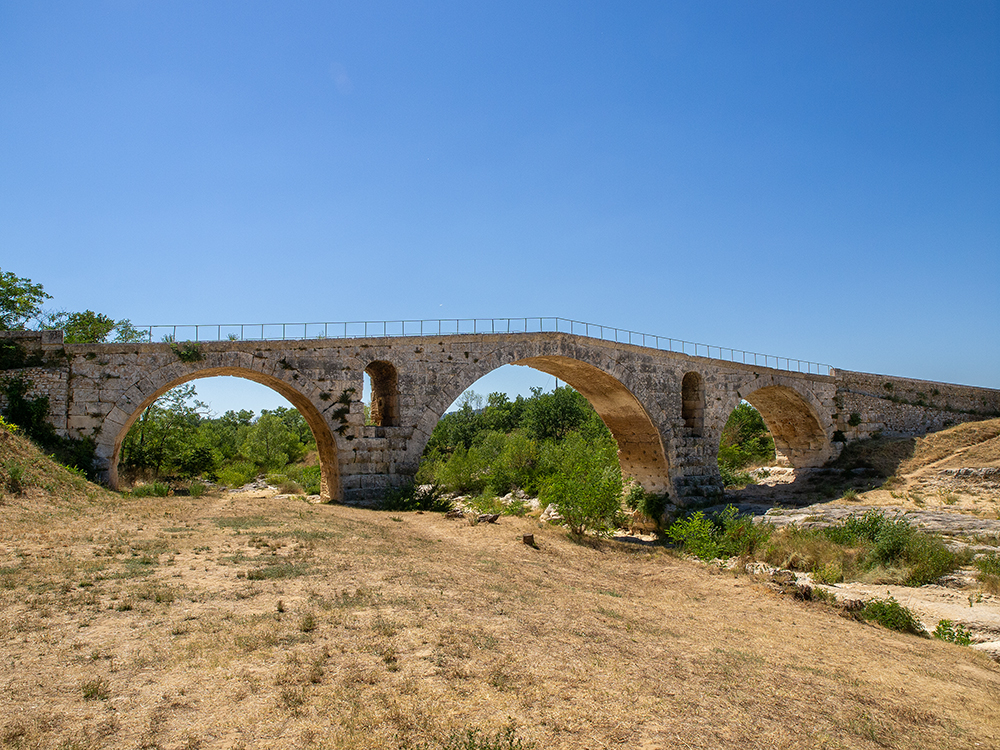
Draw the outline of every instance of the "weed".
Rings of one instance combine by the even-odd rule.
[[[812,572],[812,577],[816,582],[826,584],[835,584],[844,581],[844,574],[840,564],[836,562],[830,562],[817,569]]]
[[[186,341],[180,344],[171,343],[171,349],[182,362],[190,363],[199,361],[203,359],[203,355],[200,350],[200,344],[190,341]]]
[[[861,617],[867,620],[876,622],[888,629],[925,636],[926,632],[921,624],[912,611],[902,605],[890,595],[887,599],[876,598],[867,602],[861,611]]]
[[[189,485],[188,489],[189,495],[193,498],[200,498],[204,493],[206,489],[206,485],[197,481],[192,481]]]
[[[8,461],[4,463],[4,468],[8,476],[7,483],[9,491],[15,494],[21,494],[24,488],[24,467],[18,463],[13,461]]]
[[[854,501],[858,500],[859,494],[855,489],[852,488],[845,491],[842,496],[842,499],[846,501]]]
[[[107,679],[103,677],[98,677],[93,679],[82,682],[80,687],[84,700],[88,701],[99,700],[107,700],[110,696],[110,685]]]
[[[317,622],[315,616],[311,613],[307,613],[301,620],[299,626],[299,630],[304,633],[309,633],[314,631],[317,627]]]
[[[302,564],[286,563],[276,563],[251,570],[246,573],[247,580],[268,580],[292,578],[307,575],[309,570],[308,566]]]
[[[221,528],[231,528],[235,530],[240,530],[248,528],[253,528],[272,525],[273,521],[263,516],[242,516],[240,517],[221,517],[214,519],[216,525]]]
[[[943,619],[938,624],[934,631],[933,636],[938,639],[959,645],[966,646],[971,645],[971,632],[960,624],[954,624],[951,620]]]
[[[981,555],[975,559],[974,564],[981,574],[988,575],[1000,576],[1000,553],[994,552]]]
[[[487,732],[476,728],[460,730],[456,730],[447,735],[436,740],[433,744],[421,743],[412,747],[412,750],[531,750],[536,747],[536,743],[525,740],[517,736],[516,724],[512,721],[495,732]],[[410,746],[403,744],[401,750],[409,750]]]

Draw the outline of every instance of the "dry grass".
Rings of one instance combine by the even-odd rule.
[[[899,468],[900,474],[912,474],[932,464],[936,464],[935,468],[986,467],[1000,467],[1000,418],[979,422],[964,423],[940,432],[929,434],[916,440],[912,456],[902,462]]]
[[[252,495],[123,499],[88,486],[62,494],[31,488],[0,506],[0,678],[3,690],[0,748],[396,748],[436,742],[453,730],[476,727],[492,732],[514,720],[519,736],[541,748],[959,748],[1000,746],[1000,667],[973,650],[889,632],[840,617],[830,608],[783,598],[746,578],[720,573],[656,549],[610,543],[583,545],[531,519],[503,518],[499,524],[471,525],[432,514],[375,512]],[[534,533],[539,550],[521,544],[522,533]],[[250,576],[256,570],[281,570],[290,574]]]

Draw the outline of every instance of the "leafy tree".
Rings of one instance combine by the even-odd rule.
[[[297,435],[286,426],[278,414],[264,412],[256,422],[245,438],[240,450],[242,455],[249,460],[254,461],[258,466],[267,471],[280,469],[291,461],[297,461],[305,455],[305,449]]]
[[[203,412],[207,411],[207,404],[197,400],[194,384],[185,384],[172,389],[151,404],[143,413],[125,438],[122,451],[122,463],[129,467],[150,469],[158,474],[168,468],[177,468],[173,464],[176,457],[180,457],[187,446],[191,444],[201,421]]]
[[[78,312],[69,314],[63,327],[65,343],[98,343],[105,342],[116,325],[116,321],[105,315],[86,310],[82,313]]]
[[[532,396],[527,405],[524,416],[524,425],[531,436],[539,440],[544,440],[552,438],[561,439],[580,427],[587,421],[588,413],[594,411],[586,398],[569,386],[556,387],[551,393],[543,393],[540,387],[532,388]]]
[[[46,329],[63,330],[65,343],[106,343],[113,332],[116,334],[113,340],[118,343],[141,342],[148,340],[148,334],[135,328],[128,318],[117,321],[103,314],[87,311],[70,313],[63,311],[48,313],[40,317],[40,327]]]
[[[550,477],[541,495],[542,500],[554,504],[574,535],[581,536],[589,531],[605,534],[613,530],[621,510],[622,480],[617,458],[617,444],[609,438],[596,444],[587,442],[579,433],[571,433],[562,443],[552,449],[549,460],[557,463],[560,469]]]
[[[727,484],[739,484],[750,480],[749,475],[745,473],[740,474],[741,470],[753,464],[760,464],[775,460],[774,442],[760,413],[748,402],[742,401],[730,415],[723,429],[719,450],[718,461],[723,480]]]
[[[16,276],[13,272],[0,270],[0,328],[11,330],[23,329],[28,321],[37,318],[41,315],[41,303],[46,299],[51,299],[51,296],[44,292],[42,284],[33,284],[30,279]]]

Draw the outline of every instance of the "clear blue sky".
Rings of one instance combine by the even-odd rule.
[[[528,2],[61,2],[0,0],[0,267],[44,284],[52,309],[91,309],[142,324],[555,315],[881,373],[1000,388],[1000,2]]]

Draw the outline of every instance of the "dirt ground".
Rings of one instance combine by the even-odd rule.
[[[193,497],[123,498],[73,478],[56,481],[31,464],[37,485],[3,498],[0,513],[0,747],[12,748],[439,748],[455,730],[479,729],[485,737],[513,724],[518,738],[539,748],[990,748],[1000,746],[1000,665],[970,648],[893,632],[845,618],[829,606],[780,595],[766,582],[678,557],[661,547],[621,542],[576,543],[562,530],[530,518],[503,517],[497,524],[477,524],[429,513],[393,513],[324,505],[262,491]],[[521,543],[525,533],[533,533],[537,549]]]

